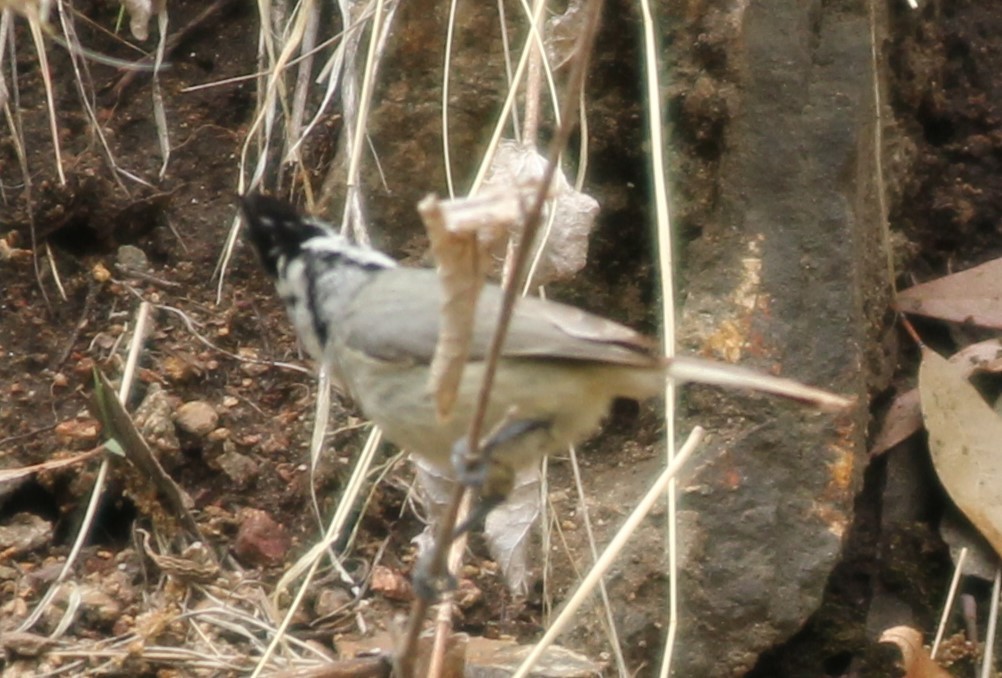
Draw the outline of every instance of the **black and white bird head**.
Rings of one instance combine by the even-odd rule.
[[[328,352],[328,343],[337,331],[336,325],[342,310],[351,300],[355,293],[381,271],[396,267],[396,261],[377,250],[352,244],[327,222],[300,214],[295,208],[285,201],[256,193],[241,196],[240,203],[249,239],[254,246],[265,269],[271,277],[304,346],[315,359],[322,360]]]
[[[364,268],[387,268],[396,266],[396,262],[382,253],[372,249],[351,244],[327,222],[301,214],[287,201],[257,193],[240,196],[240,206],[248,231],[249,239],[254,246],[267,272],[273,277],[281,277],[289,263],[310,253],[326,260],[329,266],[336,259],[341,263],[352,263]]]

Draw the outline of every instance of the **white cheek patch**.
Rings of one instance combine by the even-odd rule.
[[[276,289],[286,308],[287,313],[301,341],[309,354],[316,360],[322,356],[322,343],[317,333],[315,319],[311,311],[309,297],[309,283],[304,262],[299,258],[286,261],[283,256],[279,261],[279,276],[276,282]]]

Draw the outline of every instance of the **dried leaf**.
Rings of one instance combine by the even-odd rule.
[[[562,14],[556,14],[549,17],[546,22],[546,28],[543,32],[547,56],[554,70],[564,65],[574,56],[579,34],[585,28],[586,14],[583,10],[585,3],[581,0],[571,0]]]
[[[500,565],[502,573],[510,590],[518,594],[524,594],[528,591],[529,577],[528,558],[533,530],[541,511],[540,470],[537,464],[517,471],[514,488],[504,503],[493,510],[485,520],[484,533],[492,558]]]
[[[101,421],[104,433],[109,440],[116,441],[128,459],[151,484],[170,511],[190,533],[195,540],[205,541],[197,524],[188,507],[194,503],[163,469],[120,401],[106,376],[95,367],[93,371],[95,386],[90,408],[93,415]]]
[[[920,397],[918,389],[912,389],[897,396],[885,416],[870,453],[871,456],[877,456],[884,453],[909,437],[920,429],[922,424]],[[966,378],[976,371],[986,371],[995,372],[1002,371],[1002,340],[992,339],[966,347],[949,358],[950,362],[961,367]]]
[[[543,223],[532,249],[531,285],[535,287],[571,277],[583,268],[587,261],[588,240],[599,211],[598,202],[590,196],[574,189],[559,170],[554,176],[543,217]],[[544,175],[548,161],[533,148],[511,140],[502,140],[494,157],[484,185],[511,192],[511,187],[537,186]],[[525,221],[519,219],[514,222],[511,234],[511,247],[518,246]],[[496,251],[498,258],[503,257],[504,252]]]
[[[884,417],[870,453],[871,457],[879,456],[902,442],[922,428],[921,406],[919,392],[916,388],[897,395]]]
[[[500,214],[492,205],[481,200],[443,201],[429,195],[419,203],[418,209],[427,230],[443,290],[442,324],[431,367],[429,390],[435,394],[438,417],[445,420],[450,414],[469,352],[469,347],[474,325],[473,321],[477,300],[486,278],[489,245],[503,230],[503,220],[517,217],[517,213],[505,213],[503,204]]]
[[[898,626],[886,630],[880,635],[879,643],[893,643],[900,648],[902,655],[902,664],[905,671],[905,678],[950,678],[950,674],[933,660],[925,649],[922,642],[922,634],[917,630],[907,626]]]
[[[166,10],[166,0],[119,0],[130,17],[130,32],[136,40],[145,41],[149,36],[148,26],[151,16],[155,14],[164,19]],[[165,26],[161,22],[161,36]]]
[[[967,380],[964,366],[954,364],[923,346],[923,358],[919,373],[919,386],[923,418],[929,435],[929,448],[938,476],[954,502],[991,544],[997,553],[1002,554],[1002,457],[997,453],[1002,436],[1002,420]]]
[[[965,375],[967,376],[976,371],[981,371],[997,373],[1002,371],[1002,340],[992,339],[967,346],[950,357],[950,362],[957,364],[965,369]]]
[[[897,305],[901,311],[942,319],[1002,329],[1002,261],[1002,257],[967,270],[912,287],[898,294]]]
[[[484,526],[484,535],[493,559],[498,563],[509,589],[515,592],[524,592],[528,586],[529,566],[529,552],[533,527],[540,513],[540,476],[538,466],[534,465],[517,471],[514,489],[503,504],[497,507],[487,516]],[[420,491],[418,496],[429,524],[423,532],[412,539],[420,553],[426,553],[434,546],[434,525],[438,523],[455,490],[455,479],[447,472],[417,456],[411,456],[416,472],[415,483]]]

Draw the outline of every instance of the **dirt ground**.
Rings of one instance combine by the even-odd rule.
[[[308,488],[314,482],[322,513],[329,515],[367,431],[348,404],[336,403],[331,420],[344,423],[328,437],[329,452],[312,478],[307,459],[316,389],[273,288],[246,247],[238,246],[217,299],[217,264],[235,214],[236,161],[256,103],[253,81],[188,92],[182,87],[249,73],[256,56],[256,9],[224,1],[219,12],[184,36],[162,81],[174,152],[164,178],[144,186],[124,173],[154,179],[160,169],[148,76],[140,74],[127,83],[115,67],[90,63],[96,113],[119,168],[117,180],[80,107],[65,50],[51,49],[66,184],[56,175],[39,67],[22,20],[16,29],[19,108],[31,185],[26,187],[14,138],[0,135],[2,197],[0,301],[0,469],[12,469],[73,457],[101,443],[96,417],[88,408],[95,366],[114,380],[120,376],[140,299],[152,303],[152,322],[128,406],[130,411],[159,390],[144,424],[164,469],[189,495],[212,548],[268,587],[319,537]],[[992,6],[960,1],[912,14],[903,3],[892,14],[896,32],[888,47],[899,146],[893,227],[903,233],[902,272],[923,280],[998,256],[1001,138],[997,103],[1002,86],[1002,18]],[[146,634],[164,645],[183,640],[183,628],[151,628],[150,610],[167,611],[185,594],[155,586],[161,571],[136,537],[135,527],[173,536],[182,528],[160,508],[148,478],[114,458],[89,537],[72,575],[87,593],[73,631],[76,642]],[[933,529],[939,517],[932,510],[896,555],[932,564],[918,582],[895,579],[903,565],[880,550],[879,521],[883,466],[871,468],[844,563],[833,575],[824,609],[787,645],[764,658],[755,675],[798,675],[791,657],[809,652],[812,664],[843,676],[863,654],[880,652],[864,639],[865,607],[878,580],[896,587],[927,617],[937,609],[949,570],[945,547]],[[412,472],[401,463],[373,491],[347,568],[371,586],[358,597],[333,576],[312,587],[292,634],[330,653],[362,624],[382,629],[407,606],[406,583],[416,552],[410,539],[422,529],[407,500]],[[72,545],[97,477],[99,457],[0,484],[0,525],[24,527],[21,538],[0,554],[0,619],[23,619],[55,581]],[[476,544],[464,576],[461,629],[475,636],[538,637],[543,613],[540,590],[518,599],[508,594],[481,544]],[[652,443],[658,430],[653,413],[624,407],[594,448],[622,449],[627,430],[645,432],[619,456],[584,453],[587,473],[641,489],[660,460]],[[80,39],[97,51],[118,55],[129,53],[95,26],[114,26],[117,13],[111,3],[78,3]],[[125,652],[113,660],[65,655],[70,676],[96,669],[121,675],[172,675]],[[639,620],[629,628],[629,662],[646,672],[659,656],[657,628]],[[169,414],[184,405],[210,419],[176,435]],[[206,5],[194,1],[171,4],[172,26],[186,27]],[[31,651],[8,645],[6,669],[31,676]],[[68,604],[63,599],[31,629],[43,635],[56,629]],[[573,639],[592,658],[604,651],[597,625]],[[652,559],[649,605],[661,607],[665,583]],[[305,150],[319,161],[333,153],[327,141]],[[915,357],[905,352],[901,381],[914,374]],[[598,515],[600,537],[619,515]],[[573,580],[568,575],[552,582],[559,594]],[[570,473],[558,459],[557,474]]]

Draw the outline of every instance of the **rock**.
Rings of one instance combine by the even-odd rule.
[[[75,449],[81,449],[95,445],[97,441],[101,426],[96,420],[89,418],[65,420],[56,425],[55,432],[60,444],[69,446]]]
[[[81,583],[63,582],[52,601],[57,604],[47,610],[47,618],[51,624],[57,624],[63,615],[70,596],[78,597],[80,614],[94,622],[104,625],[110,625],[117,621],[122,611],[121,603],[97,586],[87,582]]]
[[[179,384],[187,383],[203,374],[203,369],[197,357],[181,351],[176,351],[164,357],[161,362],[160,371],[169,382]]]
[[[233,548],[236,556],[242,563],[253,566],[264,565],[275,565],[283,562],[290,545],[290,540],[283,526],[278,523],[265,511],[256,509],[243,509],[237,518],[240,522]]]
[[[185,403],[176,411],[174,418],[175,424],[183,431],[199,437],[206,436],[218,427],[219,416],[211,404],[205,401],[198,400]]]
[[[27,632],[7,631],[0,635],[0,646],[4,651],[20,657],[37,657],[55,645],[56,641],[45,636]]]
[[[232,443],[224,444],[224,452],[216,458],[213,465],[221,469],[233,482],[238,487],[243,488],[249,486],[256,478],[258,474],[258,465],[253,459],[236,451]]]
[[[111,624],[118,620],[122,610],[121,604],[114,598],[100,589],[86,584],[80,587],[80,595],[81,607],[85,615],[90,616],[97,621],[106,624]]]
[[[106,282],[111,278],[111,273],[102,262],[99,262],[92,267],[91,274],[94,280],[101,283]]]
[[[762,398],[750,398],[689,385],[685,398],[696,422],[713,432],[713,438],[680,475],[680,533],[688,547],[679,564],[682,610],[673,671],[680,676],[742,675],[756,664],[760,653],[795,634],[818,607],[850,524],[866,461],[867,388],[877,390],[884,355],[864,351],[881,345],[887,323],[880,316],[889,305],[885,254],[882,246],[874,164],[874,78],[867,7],[765,2],[737,6],[698,29],[726,56],[727,68],[716,72],[690,122],[721,126],[718,192],[706,213],[702,235],[687,245],[686,303],[679,329],[680,343],[687,351],[725,358],[859,398],[862,406],[842,415],[827,415]]]
[[[163,452],[178,452],[181,447],[171,415],[173,408],[172,403],[161,386],[155,382],[150,384],[143,400],[136,410],[133,416],[137,429],[149,445],[154,449]]]
[[[412,599],[413,593],[409,580],[400,571],[378,564],[373,567],[370,585],[372,591],[379,593],[389,600],[406,601]]]
[[[466,646],[466,666],[464,675],[468,678],[489,678],[512,675],[533,649],[533,645],[521,645],[509,640],[498,640],[478,637],[468,639]],[[602,674],[604,666],[566,648],[552,644],[543,654],[529,674],[535,678],[589,678]]]
[[[29,552],[47,544],[51,541],[53,534],[52,524],[35,514],[24,512],[14,514],[6,524],[0,526],[0,552],[9,557]]]
[[[150,264],[147,256],[143,250],[133,245],[123,245],[118,248],[116,259],[116,264],[127,271],[145,272],[150,270]]]

